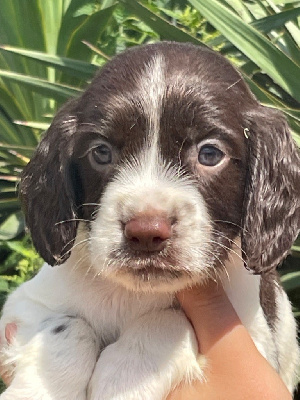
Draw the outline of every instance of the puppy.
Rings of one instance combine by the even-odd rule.
[[[1,343],[5,343],[5,325],[14,321],[19,329],[13,342],[2,349],[2,362],[13,377],[10,387],[0,396],[1,400],[141,400],[162,400],[178,382],[205,378],[206,360],[198,355],[197,344],[192,328],[175,300],[175,293],[185,287],[203,283],[209,278],[221,279],[228,295],[259,350],[278,372],[291,392],[296,382],[296,371],[299,359],[295,324],[289,302],[279,283],[276,268],[288,252],[299,230],[300,216],[300,158],[283,116],[275,110],[261,106],[250,92],[239,73],[220,55],[206,48],[185,44],[164,42],[130,49],[105,65],[81,97],[72,100],[59,111],[22,176],[20,192],[34,244],[46,263],[36,277],[19,288],[7,299],[0,325]]]

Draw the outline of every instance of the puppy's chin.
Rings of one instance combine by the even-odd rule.
[[[156,255],[146,256],[132,257],[125,258],[121,261],[116,257],[113,258],[108,269],[105,270],[104,275],[108,278],[132,291],[155,292],[174,293],[186,287],[194,284],[200,280],[199,274],[194,274],[182,266],[179,265],[177,261]]]
[[[171,270],[156,270],[158,271],[144,269],[136,270],[129,268],[123,268],[107,276],[108,277],[129,290],[139,292],[155,292],[174,293],[186,287],[191,286],[195,283],[196,279],[194,279],[189,275],[185,273],[181,273],[178,277],[178,273]]]

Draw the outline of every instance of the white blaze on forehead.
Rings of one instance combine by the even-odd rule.
[[[152,58],[150,62],[148,62],[138,81],[138,88],[142,109],[147,122],[148,137],[148,141],[151,146],[156,147],[160,128],[160,123],[162,106],[162,102],[165,90],[165,64],[163,56],[158,54]]]
[[[105,105],[106,115],[106,119],[102,121],[104,123],[113,121],[119,111],[126,107],[133,108],[135,112],[139,110],[144,116],[147,122],[147,128],[146,137],[152,136],[151,142],[156,142],[158,138],[162,103],[165,89],[165,62],[163,54],[156,54],[149,61],[145,61],[141,67],[131,71],[128,77],[130,84],[128,88],[122,86],[122,90],[111,93]]]

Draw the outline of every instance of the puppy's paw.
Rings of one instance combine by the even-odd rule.
[[[181,311],[169,310],[160,310],[143,316],[124,331],[117,342],[108,346],[101,354],[89,385],[88,400],[164,400],[174,387],[183,381],[188,382],[196,380],[203,380],[203,366],[205,362],[204,358],[198,356],[198,345],[192,328]]]
[[[10,351],[15,351],[15,367],[13,380],[7,390],[1,395],[0,400],[86,400],[86,389],[96,363],[99,350],[96,336],[93,330],[86,321],[77,317],[63,315],[47,318],[41,324],[40,329],[29,342],[22,346],[16,346],[17,338]]]

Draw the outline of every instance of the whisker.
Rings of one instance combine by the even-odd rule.
[[[99,206],[100,208],[101,204],[99,203],[84,203],[79,206]]]
[[[244,254],[246,258],[247,256],[246,252],[242,249],[242,247],[237,244],[234,240],[229,238],[225,235],[223,234],[219,231],[215,229],[212,229],[212,232],[215,233],[220,236],[224,238],[235,245],[242,253],[243,254]]]
[[[238,227],[238,228],[252,236],[250,232],[246,229],[240,225],[232,222],[231,221],[221,220],[214,220],[211,222],[219,222],[228,224]]]
[[[95,269],[95,273],[93,277],[93,279],[96,279],[97,277],[102,275],[104,270],[108,268],[109,266],[113,261],[113,260],[109,258],[109,255],[107,255],[102,263],[102,270],[98,271],[96,267]],[[92,268],[94,264],[95,267],[95,263],[96,265],[98,259],[100,258],[101,254],[97,254],[91,261],[91,265],[89,269],[89,272]]]
[[[228,250],[229,254],[231,252],[233,253],[242,261],[247,265],[247,264],[243,258],[235,251],[231,248],[230,248],[227,246],[218,242],[211,240],[210,239],[210,243],[213,243],[218,245],[223,248],[223,249]]]
[[[73,246],[59,257],[63,258],[68,254],[70,253],[78,246],[89,242],[90,238],[85,238],[87,239],[83,239],[83,240],[72,245]],[[64,247],[63,246],[62,251],[71,243],[75,241],[75,239],[71,239],[68,243],[66,243]]]
[[[72,270],[75,271],[80,267],[83,262],[89,258],[89,256],[88,252],[86,253],[80,257],[74,265],[73,264]],[[86,277],[86,274],[85,275]]]
[[[208,249],[206,249],[205,252],[207,252],[211,255],[218,261],[219,261],[220,265],[223,267],[226,272],[227,276],[228,276],[227,270],[225,264],[215,253]],[[214,269],[213,269],[214,271],[216,270]]]
[[[74,221],[83,222],[90,222],[90,221],[86,219],[74,218],[73,219],[69,219],[57,222],[56,224],[55,222],[55,226],[69,222],[76,222]]]
[[[230,282],[230,276],[226,267],[225,263],[218,257],[215,254],[211,253],[219,262],[222,268],[222,269],[225,273],[226,279],[227,277],[228,282]],[[217,278],[216,279],[218,280],[214,280],[217,284],[220,280],[222,283],[221,275],[218,269],[214,269],[214,274],[215,274]]]

